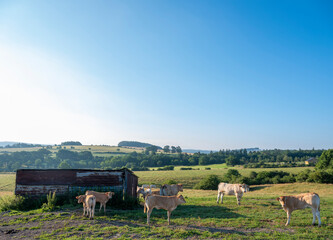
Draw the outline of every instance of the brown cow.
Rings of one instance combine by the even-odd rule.
[[[100,203],[100,207],[99,211],[101,211],[102,206],[104,206],[104,214],[106,210],[106,204],[112,197],[115,193],[113,192],[97,192],[89,190],[87,190],[85,194],[86,195],[94,195],[96,198],[96,202],[98,202]]]
[[[147,207],[147,224],[150,225],[150,217],[151,213],[154,208],[167,210],[168,220],[168,225],[170,225],[170,218],[171,212],[177,208],[177,206],[186,202],[183,196],[182,195],[176,196],[167,196],[151,195],[147,195],[145,199],[145,205],[146,207],[144,213],[145,212]]]
[[[94,218],[94,214],[96,202],[96,197],[93,195],[78,195],[80,196],[76,196],[76,198],[78,201],[78,203],[83,203],[83,216],[85,215],[85,211],[87,211],[87,218],[89,214],[89,218],[92,219]]]
[[[291,196],[282,196],[276,199],[280,202],[280,203],[287,214],[287,221],[285,225],[289,225],[291,216],[291,213],[295,210],[300,210],[309,207],[312,209],[313,218],[312,225],[315,225],[316,215],[318,219],[318,226],[321,226],[320,211],[320,199],[318,194],[314,193],[304,193],[302,194]]]

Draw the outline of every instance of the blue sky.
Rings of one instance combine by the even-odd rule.
[[[68,140],[77,140],[85,144],[105,144],[114,145],[123,140],[133,140],[147,142],[158,145],[178,145],[184,148],[209,149],[234,149],[251,147],[291,149],[332,148],[333,140],[333,78],[333,3],[329,1],[105,1],[38,1],[0,1],[0,100],[3,112],[0,122],[1,141],[16,141],[36,143],[58,143]]]

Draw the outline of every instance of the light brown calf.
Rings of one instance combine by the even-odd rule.
[[[165,184],[161,186],[160,191],[160,195],[163,196],[174,196],[178,194],[178,192],[183,192],[183,185],[181,184],[173,184],[171,185]]]
[[[287,218],[286,226],[290,224],[291,213],[295,210],[299,210],[304,209],[308,207],[312,209],[313,218],[312,225],[315,225],[316,215],[318,219],[318,226],[321,226],[320,211],[320,199],[318,194],[314,193],[304,193],[302,194],[291,196],[282,196],[276,199],[280,202],[280,203],[287,214]]]
[[[96,197],[93,195],[78,195],[80,196],[76,196],[76,198],[78,201],[78,203],[83,203],[83,216],[85,216],[86,214],[85,212],[87,211],[87,216],[88,218],[88,214],[90,219],[92,219],[94,218],[94,214],[96,202]]]
[[[113,192],[98,192],[87,190],[85,194],[86,195],[94,195],[96,198],[96,202],[98,202],[100,203],[100,207],[99,211],[101,211],[102,206],[104,206],[104,213],[106,210],[106,204],[112,197],[115,193]]]
[[[177,208],[177,206],[186,202],[183,196],[182,195],[178,196],[165,196],[151,195],[147,195],[145,199],[145,205],[146,207],[144,213],[145,212],[147,207],[147,224],[150,225],[150,217],[151,213],[154,208],[167,210],[168,220],[168,225],[170,225],[170,218],[171,212]]]

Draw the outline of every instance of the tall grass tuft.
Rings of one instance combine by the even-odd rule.
[[[1,211],[14,210],[22,210],[24,205],[25,199],[24,197],[20,196],[5,196],[0,198],[0,213]]]
[[[47,203],[43,203],[42,208],[43,211],[51,211],[55,209],[57,200],[56,197],[56,192],[55,190],[52,194],[51,190],[48,195],[47,193]]]

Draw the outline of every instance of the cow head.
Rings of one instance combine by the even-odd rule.
[[[182,184],[178,184],[178,190],[182,192],[183,192],[183,185]]]
[[[239,186],[243,192],[248,192],[249,190],[249,189],[248,185],[244,184],[243,184],[239,185]]]
[[[286,197],[284,196],[280,196],[282,197],[278,197],[277,200],[278,201],[279,201],[282,207],[285,208],[286,206]]]
[[[85,201],[86,195],[78,195],[80,196],[76,196],[76,198],[78,201],[78,203],[83,203]]]
[[[178,195],[180,196],[177,196],[178,200],[181,204],[183,203],[187,203],[186,202],[183,196],[182,195]]]
[[[109,199],[111,199],[114,194],[115,196],[115,193],[113,192],[107,192],[106,194]]]

